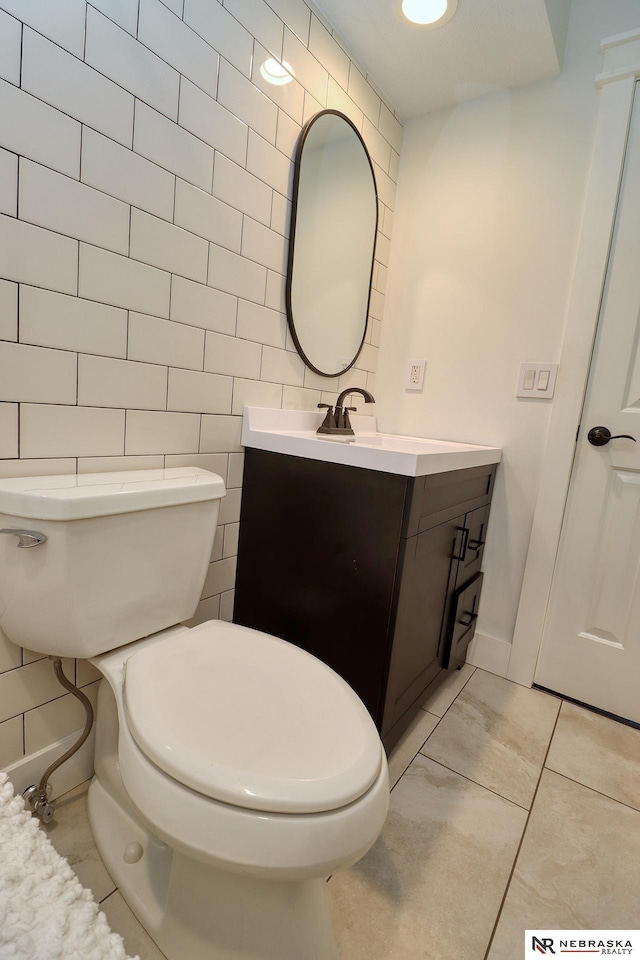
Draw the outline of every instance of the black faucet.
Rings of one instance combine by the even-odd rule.
[[[366,404],[375,402],[373,395],[365,389],[357,387],[344,389],[339,395],[334,408],[329,404],[319,403],[318,408],[327,409],[325,419],[316,432],[319,434],[340,435],[344,436],[355,435],[350,423],[349,412],[355,411],[356,407],[343,407],[344,399],[351,394],[358,393],[363,397]]]

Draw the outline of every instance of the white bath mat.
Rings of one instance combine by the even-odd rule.
[[[12,786],[5,773],[0,772],[0,960],[131,960],[125,953],[122,938],[111,931],[105,917],[96,904],[90,891],[84,889],[68,864],[55,850],[49,840],[39,828],[37,820],[26,810],[23,799],[14,795]]]

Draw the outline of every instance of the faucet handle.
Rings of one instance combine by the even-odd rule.
[[[356,412],[358,408],[352,407],[342,407],[343,419],[342,426],[344,431],[353,436],[354,432],[350,422],[349,412]]]
[[[326,415],[321,425],[316,432],[321,434],[333,432],[336,426],[334,411],[331,404],[323,403],[318,403],[317,407],[321,409],[326,409]]]

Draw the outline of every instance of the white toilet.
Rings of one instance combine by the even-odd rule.
[[[388,772],[383,748],[369,713],[349,686],[324,664],[287,642],[236,625],[214,620],[192,628],[176,626],[195,612],[208,568],[224,484],[219,477],[194,467],[155,471],[1,480],[0,490],[0,626],[12,641],[47,655],[90,658],[103,675],[98,704],[95,774],[89,793],[89,815],[96,843],[111,875],[137,916],[170,960],[335,960],[338,956],[328,910],[326,877],[361,858],[380,834],[388,807]]]

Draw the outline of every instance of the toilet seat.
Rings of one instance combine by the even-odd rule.
[[[338,810],[363,797],[380,776],[383,758],[379,736],[367,710],[352,689],[322,662],[287,642],[241,626],[220,621],[210,621],[140,648],[126,662],[123,699],[128,729],[136,746],[153,764],[178,783],[211,799],[250,811],[283,814],[313,814]]]

